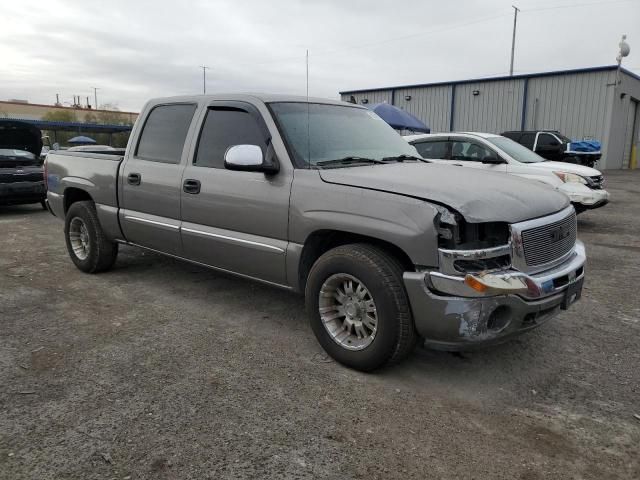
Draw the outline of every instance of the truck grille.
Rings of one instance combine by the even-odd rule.
[[[14,172],[8,173],[0,172],[0,183],[32,182],[39,182],[44,180],[43,173],[42,171],[37,171],[33,172],[29,172],[19,173]]]
[[[566,255],[573,247],[576,241],[577,233],[577,223],[575,211],[572,211],[568,216],[563,219],[553,223],[532,228],[522,232],[522,243],[526,264],[532,267],[543,265],[554,261]]]

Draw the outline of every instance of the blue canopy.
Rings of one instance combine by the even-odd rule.
[[[76,136],[67,141],[69,142],[67,143],[74,144],[95,144],[96,142],[95,140],[89,137],[85,136]]]
[[[392,105],[385,103],[379,103],[365,106],[374,112],[393,128],[399,130],[410,130],[415,132],[430,133],[430,128],[420,120],[406,111]]]

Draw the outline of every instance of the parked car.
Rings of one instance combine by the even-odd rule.
[[[586,140],[582,141],[574,141],[554,130],[541,130],[539,131],[511,131],[503,132],[501,135],[511,139],[549,160],[583,165],[594,168],[601,156],[601,146],[599,142]]]
[[[548,161],[521,145],[503,136],[484,133],[444,133],[440,134],[426,134],[403,137],[413,145],[424,158],[456,166],[467,167],[514,175],[546,183],[568,196],[578,213],[603,206],[609,202],[609,193],[603,189],[604,179],[601,172],[593,168],[562,162]]]
[[[70,258],[81,271],[92,273],[108,270],[115,262],[119,243],[133,245],[304,294],[312,328],[320,344],[336,360],[359,370],[371,370],[406,357],[420,337],[436,348],[463,349],[500,342],[540,325],[580,297],[584,277],[585,249],[576,238],[576,214],[567,197],[542,184],[508,176],[427,163],[390,126],[363,107],[337,101],[273,95],[220,95],[166,98],[149,101],[136,121],[124,156],[77,152],[49,152],[47,159],[48,202],[53,213],[65,221],[64,235]]]
[[[42,147],[41,133],[39,129],[25,122],[1,119],[0,124],[0,205],[9,205],[39,203],[45,208],[46,193],[44,184],[43,171],[40,158],[40,154]]]

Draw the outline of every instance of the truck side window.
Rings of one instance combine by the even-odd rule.
[[[153,108],[146,119],[135,154],[136,157],[152,161],[176,164],[180,163],[185,140],[196,108],[196,104],[175,104],[171,105],[160,105]]]
[[[232,146],[246,144],[259,146],[265,155],[267,150],[266,138],[255,117],[241,109],[226,107],[209,109],[201,132],[194,163],[197,166],[224,169],[224,156],[228,148]]]
[[[414,144],[418,152],[423,158],[428,159],[447,159],[448,155],[447,140],[441,141],[431,141],[419,143]]]
[[[541,133],[538,137],[537,147],[538,146],[555,146],[559,145],[559,143],[557,139],[552,135],[545,133]]]

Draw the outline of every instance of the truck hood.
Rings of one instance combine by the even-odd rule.
[[[41,152],[43,144],[41,131],[36,127],[26,122],[2,119],[0,122],[0,149],[12,149],[26,151],[32,153],[37,159]]]
[[[577,174],[584,177],[599,176],[603,174],[599,170],[585,166],[570,163],[553,161],[545,161],[543,162],[525,164],[526,166],[549,170],[550,171],[559,171]]]
[[[497,221],[515,223],[551,214],[561,210],[569,205],[569,198],[545,184],[512,176],[467,168],[430,163],[403,162],[383,165],[378,164],[374,165],[320,170],[322,180],[329,183],[381,191],[418,198],[447,206],[459,212],[468,222],[476,223]]]

